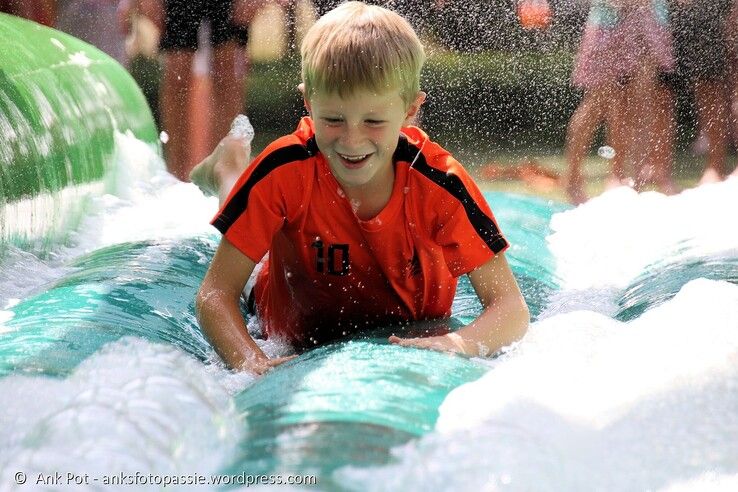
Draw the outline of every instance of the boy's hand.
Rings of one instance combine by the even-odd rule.
[[[424,338],[403,338],[392,336],[388,339],[390,343],[413,347],[464,354],[473,357],[490,355],[521,339],[526,332],[530,321],[530,313],[512,272],[503,254],[498,254],[486,263],[469,273],[469,279],[484,308],[483,312],[470,324],[452,333]]]
[[[249,334],[240,307],[240,299],[247,281],[255,267],[256,263],[238,250],[225,236],[218,247],[195,300],[196,313],[203,334],[228,367],[238,370],[252,372],[259,376],[272,368],[292,359],[295,356],[279,357],[269,359]]]
[[[402,346],[419,348],[452,353],[467,354],[466,345],[462,338],[457,333],[449,333],[444,335],[439,336],[416,338],[401,338],[394,335],[389,337],[389,343],[396,344]]]
[[[296,354],[288,356],[269,359],[265,359],[249,364],[244,369],[251,371],[257,375],[261,375],[265,373],[270,369],[293,359],[298,356]]]

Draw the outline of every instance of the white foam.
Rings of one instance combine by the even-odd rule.
[[[564,289],[585,289],[605,287],[624,287],[648,266],[667,258],[675,260],[681,257],[706,256],[731,250],[738,255],[738,227],[734,227],[733,211],[738,210],[738,179],[729,179],[724,182],[698,187],[670,197],[654,192],[638,194],[630,188],[622,187],[610,191],[574,209],[553,216],[551,224],[553,233],[548,239],[550,248],[557,261],[557,275]]]
[[[80,245],[88,250],[123,242],[155,238],[189,237],[214,231],[208,223],[217,210],[217,199],[204,196],[195,185],[181,182],[165,170],[163,163],[148,145],[127,134],[116,133],[116,163],[108,177],[108,194],[96,198],[88,220],[81,226]]]
[[[102,185],[106,193],[90,197],[86,215],[78,229],[69,233],[67,243],[56,245],[51,252],[38,255],[21,251],[11,246],[3,258],[0,273],[0,310],[12,298],[23,298],[68,273],[70,260],[97,249],[120,243],[157,238],[181,238],[213,233],[214,229],[208,223],[217,210],[217,199],[204,196],[196,186],[179,181],[166,171],[162,160],[152,148],[129,133],[116,133],[114,162]]]
[[[691,484],[706,484],[715,489],[734,483],[738,467],[738,339],[738,285],[701,279],[689,283],[671,300],[626,324],[596,313],[580,311],[552,317],[535,325],[517,349],[495,362],[493,369],[475,382],[456,388],[441,405],[435,432],[396,450],[397,464],[362,470],[347,468],[338,471],[339,480],[365,490],[631,490],[664,489],[683,490]]]
[[[46,261],[42,260],[35,255],[21,250],[11,245],[7,245],[0,270],[0,309],[6,309],[17,303],[18,299],[24,298],[38,286],[43,285],[60,277],[72,270],[67,267],[54,256],[50,257]],[[0,319],[0,325],[6,320]]]
[[[694,491],[707,492],[733,492],[738,490],[738,474],[721,474],[713,472],[707,472],[697,477],[682,481],[678,481],[663,489],[664,492],[690,492]]]
[[[174,347],[151,343],[130,337],[108,345],[82,363],[68,378],[61,380],[13,375],[0,380],[0,392],[7,396],[0,417],[0,484],[12,484],[14,472],[23,471],[29,476],[60,471],[96,474],[124,472],[179,473],[215,473],[231,458],[240,437],[242,426],[230,395],[217,381],[224,375],[212,367],[208,368]]]

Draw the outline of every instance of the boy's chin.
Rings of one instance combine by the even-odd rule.
[[[334,174],[342,187],[347,188],[359,188],[366,185],[371,181],[371,177],[361,176],[350,176]]]
[[[343,167],[341,163],[337,163],[336,167],[332,169],[333,174],[342,185],[353,187],[361,186],[366,184],[371,181],[372,175],[369,171],[371,171],[365,166],[358,169],[350,169]]]

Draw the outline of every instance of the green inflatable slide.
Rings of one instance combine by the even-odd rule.
[[[69,35],[17,17],[0,14],[0,261],[9,244],[42,254],[50,245],[63,240],[68,232],[74,229],[85,213],[85,204],[89,197],[104,192],[104,180],[114,164],[116,132],[131,133],[140,140],[158,146],[157,133],[153,118],[140,89],[121,65],[98,49]]]

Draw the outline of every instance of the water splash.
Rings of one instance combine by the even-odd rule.
[[[615,149],[609,146],[602,146],[598,148],[597,154],[601,157],[605,159],[610,160],[614,158],[616,154],[616,153]]]
[[[130,338],[108,345],[82,364],[67,378],[62,380],[15,375],[0,380],[1,392],[14,398],[5,405],[0,422],[0,440],[3,444],[0,454],[0,483],[13,484],[12,472],[23,471],[29,476],[65,471],[102,475],[110,472],[175,474],[214,473],[233,451],[242,429],[232,399],[218,382],[218,375],[210,372],[199,362],[175,348]]]
[[[738,285],[699,279],[686,285],[675,298],[626,325],[595,313],[581,312],[556,316],[536,324],[515,351],[493,362],[493,369],[477,381],[459,387],[442,403],[435,432],[393,450],[396,463],[368,469],[346,468],[338,471],[338,481],[351,484],[352,490],[483,490],[509,487],[515,490],[626,490],[663,489],[681,484],[710,482],[709,473],[714,473],[718,482],[734,483],[738,475],[738,456],[734,443],[738,438],[738,420],[734,410],[738,397],[738,339],[734,328],[738,322]]]
[[[234,119],[231,125],[229,135],[241,138],[248,144],[250,144],[254,137],[255,133],[254,129],[247,115],[239,114]]]

